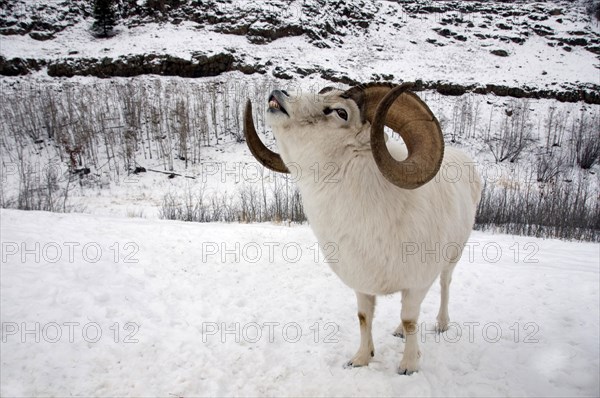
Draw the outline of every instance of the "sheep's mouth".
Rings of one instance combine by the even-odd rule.
[[[289,116],[288,112],[285,109],[277,99],[275,95],[271,95],[268,101],[268,110],[271,112],[281,112],[288,116]]]

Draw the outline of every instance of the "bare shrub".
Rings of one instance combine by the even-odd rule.
[[[43,165],[24,162],[18,165],[18,193],[15,199],[5,197],[4,188],[2,190],[2,206],[8,208],[15,208],[21,210],[30,210],[60,212],[68,212],[83,211],[84,207],[80,205],[76,205],[70,202],[69,195],[73,180],[81,177],[73,175],[69,172],[63,173],[58,165]],[[62,179],[65,184],[60,184]]]
[[[545,151],[537,156],[535,167],[536,175],[536,182],[549,183],[554,181],[557,179],[564,167],[565,159],[561,152],[547,152]]]
[[[529,99],[518,101],[512,100],[502,119],[501,126],[498,132],[494,133],[488,132],[485,142],[498,164],[506,160],[510,162],[515,162],[526,148],[527,148],[533,143],[532,131],[533,125],[530,119]]]
[[[521,235],[575,240],[600,241],[600,208],[598,195],[584,175],[580,174],[577,179],[570,181],[559,180],[552,184],[529,183],[512,185],[497,185],[486,181],[477,214],[475,228],[479,230],[488,230]]]
[[[445,122],[449,124],[446,130],[450,131],[452,143],[458,142],[460,138],[465,139],[473,136],[479,122],[479,114],[480,102],[475,100],[474,95],[462,95],[453,103],[451,120]]]
[[[563,109],[559,109],[555,106],[550,106],[548,109],[548,113],[545,119],[544,123],[546,130],[546,148],[549,152],[554,148],[562,146],[565,133],[566,132],[569,120],[569,113]]]
[[[306,221],[299,192],[295,186],[288,185],[287,190],[285,183],[272,184],[270,192],[260,189],[257,185],[245,184],[233,194],[215,192],[207,198],[203,188],[192,189],[188,186],[180,196],[170,192],[164,195],[159,213],[160,219],[201,222],[241,222],[245,223],[258,222],[270,222],[302,223]]]
[[[574,121],[571,133],[571,139],[575,156],[575,161],[581,168],[585,170],[589,169],[600,160],[600,110],[590,117],[583,109],[579,118]]]

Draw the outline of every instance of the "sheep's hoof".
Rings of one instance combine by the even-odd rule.
[[[357,363],[353,363],[353,361],[349,361],[343,365],[344,370],[345,369],[348,369],[353,368],[367,366]]]
[[[401,338],[405,338],[403,326],[404,325],[400,324],[393,333],[393,336]]]
[[[374,355],[374,350],[370,350],[370,357],[368,352],[366,355],[365,355],[361,353],[357,353],[353,358],[344,365],[344,368],[352,368],[357,367],[368,366],[370,360]]]
[[[406,375],[409,376],[413,374],[418,372],[418,370],[412,370],[404,369],[400,368],[398,371],[398,374],[402,375]]]
[[[370,361],[367,361],[359,359],[353,359],[345,363],[343,367],[346,369],[350,368],[354,368],[359,367],[368,366],[369,362]]]
[[[449,328],[449,323],[450,321],[448,317],[442,317],[438,316],[436,324],[436,331],[439,335],[440,334],[447,331]]]

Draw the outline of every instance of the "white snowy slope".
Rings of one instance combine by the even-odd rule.
[[[581,46],[576,46],[568,51],[523,27],[542,24],[558,38],[567,37],[569,32],[580,32],[597,37],[600,27],[586,15],[583,7],[569,3],[550,2],[544,7],[562,9],[560,14],[538,23],[529,18],[536,11],[534,6],[526,4],[515,5],[513,11],[504,16],[502,10],[487,16],[481,13],[463,14],[457,11],[427,14],[417,14],[407,11],[401,2],[383,1],[377,3],[377,10],[368,28],[363,33],[343,36],[343,45],[333,48],[318,48],[308,42],[306,36],[285,37],[266,44],[253,44],[244,37],[218,32],[211,27],[188,21],[176,25],[169,23],[150,23],[128,26],[122,20],[116,29],[119,34],[110,40],[95,38],[90,32],[93,18],[84,19],[56,34],[55,39],[44,41],[35,40],[28,35],[4,35],[0,41],[0,56],[8,58],[42,58],[48,61],[85,58],[116,58],[123,55],[146,54],[167,54],[189,60],[197,52],[207,55],[230,51],[250,65],[263,60],[269,60],[269,72],[278,67],[291,73],[297,69],[331,69],[358,81],[371,81],[374,75],[383,74],[395,76],[395,80],[413,81],[417,79],[448,81],[459,84],[504,84],[520,86],[559,88],[559,83],[587,83],[598,84],[598,56]],[[303,12],[302,2],[289,1],[287,6],[256,3],[256,7],[264,7],[263,14],[274,11],[278,18],[285,18],[287,24],[304,24],[310,17]],[[464,41],[442,36],[433,29],[450,28],[452,36],[465,36]],[[234,7],[246,2],[222,3],[222,13],[232,12],[228,7]],[[442,21],[447,18],[459,18],[469,23],[449,25]],[[500,57],[490,52],[499,49],[507,52],[508,57]],[[517,40],[527,38],[522,45],[514,42],[510,38]],[[42,78],[47,75],[44,70],[34,76]],[[507,30],[498,29],[495,24],[504,24]],[[520,15],[519,8],[531,11]]]
[[[599,245],[475,233],[456,271],[452,287],[450,313],[454,327],[444,336],[432,334],[440,292],[436,282],[421,311],[422,371],[409,377],[396,374],[404,343],[391,334],[399,322],[400,296],[380,297],[374,322],[375,360],[366,368],[343,369],[343,364],[355,353],[359,340],[354,293],[340,282],[324,262],[325,255],[335,259],[334,251],[317,254],[315,239],[308,226],[203,224],[8,210],[1,210],[1,396],[322,396],[599,396]]]

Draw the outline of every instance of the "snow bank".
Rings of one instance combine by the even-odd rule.
[[[326,266],[326,259],[335,261],[335,245],[319,253],[315,238],[307,226],[199,224],[96,216],[1,210],[1,294],[2,353],[0,393],[5,396],[59,395],[90,396],[316,396],[599,396],[599,245],[474,233],[454,276],[450,311],[453,328],[443,336],[432,333],[439,300],[437,283],[424,302],[421,317],[422,371],[410,377],[395,374],[404,343],[391,335],[399,320],[400,296],[380,297],[374,324],[375,360],[366,368],[344,369],[341,365],[351,357],[360,342],[354,295]]]

